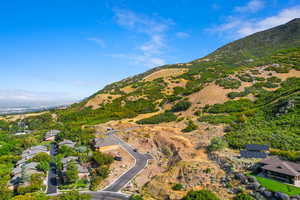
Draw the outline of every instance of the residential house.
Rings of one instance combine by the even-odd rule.
[[[111,150],[114,150],[119,148],[119,146],[113,141],[107,137],[103,137],[105,138],[95,138],[94,141],[94,149],[97,151],[103,152]]]
[[[79,159],[78,157],[72,156],[68,156],[70,157],[66,157],[61,160],[61,162],[63,166],[62,175],[63,173],[63,177],[64,183],[66,180],[66,173],[68,165],[70,162],[74,162],[76,164],[78,171],[78,175],[79,179],[87,179],[89,175],[89,171],[88,168],[80,164]]]
[[[58,136],[56,135],[60,133],[60,131],[58,130],[51,130],[47,132],[46,133],[44,139],[46,141],[54,141],[56,136]]]
[[[267,152],[269,149],[270,148],[266,145],[254,144],[249,144],[245,145],[245,150],[241,150],[240,153],[241,157],[244,158],[266,158],[267,156]]]
[[[33,132],[29,130],[23,130],[25,131],[15,133],[14,135],[18,136],[23,135],[29,134]]]
[[[21,184],[27,184],[26,179],[33,174],[37,173],[41,173],[36,168],[38,164],[37,162],[33,162],[27,163],[29,159],[33,158],[36,155],[43,152],[49,154],[48,148],[46,146],[38,145],[40,146],[35,146],[25,150],[21,155],[22,159],[17,162],[15,167],[12,171],[11,176],[12,174],[12,177],[8,184],[10,189],[14,189],[17,186]],[[25,177],[26,175],[27,177],[27,178]]]
[[[13,169],[12,173],[12,177],[8,184],[8,185],[10,189],[14,189],[17,186],[22,185],[26,185],[30,182],[27,182],[30,180],[30,176],[33,174],[42,173],[36,169],[38,164],[37,162],[29,162],[31,163],[26,163],[21,166],[17,166],[17,167]]]
[[[300,187],[300,164],[294,163],[295,162],[284,161],[277,158],[266,158],[258,163],[261,173],[266,177],[278,180],[295,186]]]
[[[74,148],[76,144],[76,143],[70,140],[68,140],[64,139],[63,141],[59,143],[59,147],[60,146],[64,145],[69,147],[71,148]]]

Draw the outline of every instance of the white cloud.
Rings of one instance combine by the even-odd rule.
[[[176,38],[177,37],[181,39],[184,39],[190,37],[190,34],[189,34],[185,32],[177,32],[176,34]]]
[[[95,42],[97,44],[103,48],[106,46],[104,40],[100,39],[102,38],[97,38],[93,37],[95,38],[88,38],[87,40]]]
[[[262,20],[249,22],[240,28],[239,27],[238,33],[242,36],[244,36],[249,35],[253,33],[271,28],[288,22],[294,19],[295,18],[299,18],[300,16],[300,6],[296,6],[291,8],[285,9],[280,12],[276,15],[274,16],[268,17]]]
[[[147,41],[137,47],[140,52],[136,54],[126,54],[128,59],[137,64],[140,64],[151,67],[165,64],[165,60],[163,58],[164,50],[168,47],[166,43],[166,33],[168,30],[174,23],[171,19],[164,19],[158,16],[153,16],[151,17],[143,15],[138,14],[128,10],[115,9],[115,15],[116,21],[118,25],[131,31],[137,33],[146,35]]]
[[[261,0],[252,0],[248,2],[249,3],[244,6],[236,7],[235,6],[235,11],[243,13],[248,12],[254,13],[260,10],[264,7],[264,2]]]
[[[230,16],[227,20],[227,23],[225,23],[215,27],[207,29],[208,31],[224,35],[224,34],[234,38],[244,37],[245,36],[274,27],[279,25],[284,24],[296,18],[300,18],[300,6],[294,6],[296,7],[292,7],[281,10],[278,14],[273,16],[267,17],[263,19],[253,19],[249,18],[244,20],[240,18]]]

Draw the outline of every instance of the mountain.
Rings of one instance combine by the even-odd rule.
[[[59,121],[72,126],[95,125],[96,129],[100,127],[112,127],[119,130],[133,130],[123,131],[120,137],[143,152],[150,152],[156,158],[154,164],[149,166],[149,170],[158,174],[154,177],[150,175],[146,177],[147,172],[143,172],[142,178],[135,180],[133,191],[140,191],[148,199],[181,199],[180,193],[175,193],[169,183],[179,183],[185,185],[185,190],[196,190],[198,184],[216,192],[223,199],[228,199],[232,197],[221,183],[220,177],[225,176],[222,166],[218,166],[212,159],[217,157],[219,161],[229,162],[233,168],[242,168],[240,160],[233,159],[240,155],[233,149],[242,149],[247,144],[264,144],[271,147],[271,153],[293,161],[300,161],[300,41],[300,19],[294,19],[288,23],[265,31],[259,32],[231,43],[202,58],[186,63],[181,63],[157,67],[141,74],[110,84],[87,99],[64,110],[56,111]],[[223,149],[227,144],[230,148],[213,154],[207,153],[207,149]],[[241,186],[232,184],[233,188]]]
[[[206,57],[230,64],[238,64],[245,63],[246,59],[258,59],[264,56],[270,55],[279,49],[284,49],[288,48],[299,47],[300,43],[300,19],[298,18],[287,23],[271,29],[256,33],[247,37],[241,39],[228,44],[218,49]]]
[[[201,92],[204,93],[214,87],[220,87],[227,90],[219,93],[228,92],[226,94],[210,101],[207,95],[199,105],[204,106],[207,104],[224,103],[224,99],[228,99],[226,95],[231,98],[235,96],[239,98],[246,95],[251,95],[248,90],[242,93],[242,89],[255,83],[260,81],[260,86],[266,89],[271,90],[280,86],[276,77],[284,80],[291,75],[299,76],[299,60],[300,34],[300,19],[295,19],[285,24],[265,31],[259,32],[226,45],[205,57],[193,61],[188,63],[182,63],[157,67],[146,72],[111,84],[85,100],[78,104],[74,104],[70,109],[64,111],[61,115],[62,120],[74,123],[85,123],[94,124],[111,120],[136,117],[140,114],[153,113],[164,110],[182,99],[189,99],[193,105],[200,100]],[[265,72],[276,73],[275,78],[268,76]],[[211,86],[213,82],[218,86]],[[200,90],[200,96],[196,97]]]
[[[240,159],[238,149],[243,149],[246,144],[264,144],[270,146],[270,153],[292,161],[300,161],[300,19],[295,19],[288,23],[271,29],[254,34],[231,43],[202,58],[186,63],[179,63],[157,67],[146,72],[111,84],[79,103],[74,104],[64,109],[58,109],[32,116],[26,117],[22,120],[32,131],[36,129],[40,132],[50,129],[58,129],[63,130],[61,135],[78,142],[77,144],[90,146],[92,137],[104,137],[103,132],[113,129],[119,130],[116,135],[142,153],[150,153],[154,159],[150,161],[146,168],[124,189],[125,192],[142,194],[145,199],[182,199],[187,192],[204,188],[213,191],[222,199],[233,199],[233,189],[247,192],[249,188],[235,180],[233,171],[243,174],[250,164],[255,164],[255,160]],[[124,155],[124,163],[118,162],[118,167],[112,167],[110,175],[115,176],[122,169],[130,166],[130,158],[125,157],[126,153],[119,149],[111,152]],[[17,126],[15,122],[8,123],[0,120],[4,130]],[[287,191],[294,190],[291,186],[283,186]],[[280,185],[273,190],[284,192]],[[88,160],[84,152],[83,160]],[[13,121],[14,117],[4,118]],[[251,195],[257,194],[251,191]]]

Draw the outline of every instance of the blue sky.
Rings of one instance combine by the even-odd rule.
[[[187,62],[206,55],[222,45],[255,32],[270,28],[289,21],[294,18],[300,17],[300,0],[137,0],[13,0],[0,2],[0,64],[1,68],[0,91],[0,99],[36,100],[41,99],[78,99],[88,96],[97,91],[107,84],[147,70],[156,66],[181,62]]]

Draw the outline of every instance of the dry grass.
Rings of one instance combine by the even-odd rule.
[[[296,69],[292,69],[287,73],[274,73],[273,71],[273,76],[275,76],[283,80],[283,81],[291,77],[300,77],[300,71],[294,70]]]
[[[133,85],[129,85],[125,87],[120,89],[121,91],[127,93],[127,94],[135,91],[136,89],[131,86]]]
[[[92,107],[92,109],[96,109],[100,107],[100,104],[105,104],[113,102],[111,101],[113,100],[120,97],[121,95],[104,94],[99,94],[97,95],[88,101],[85,105],[85,107]]]
[[[188,71],[188,69],[182,68],[171,68],[169,69],[163,69],[155,72],[149,75],[144,78],[145,81],[151,81],[156,79],[159,78],[176,77],[183,74],[184,73]]]
[[[5,116],[0,116],[0,120],[15,121],[21,119],[28,118],[26,117],[38,116],[43,114],[48,113],[48,111],[44,111],[42,112],[34,113],[20,114],[12,115],[8,115],[4,117]]]
[[[189,101],[194,105],[198,103],[199,106],[211,105],[216,104],[220,104],[230,100],[227,96],[227,94],[234,91],[237,92],[243,91],[245,87],[248,87],[252,85],[252,83],[246,82],[242,82],[242,85],[237,89],[225,89],[213,83],[212,83],[208,85],[198,92],[194,93],[193,94],[189,96]]]

